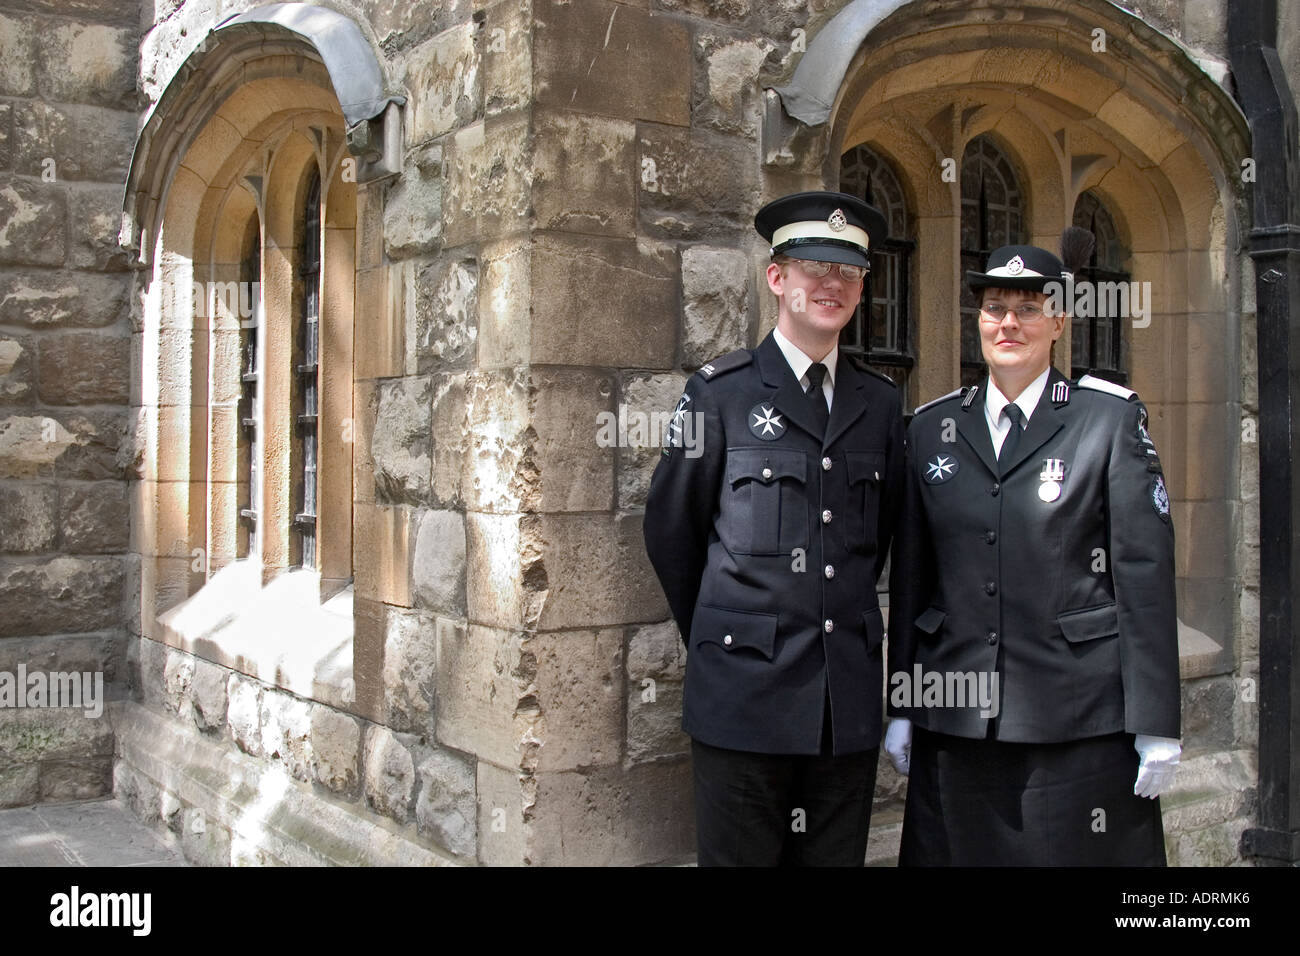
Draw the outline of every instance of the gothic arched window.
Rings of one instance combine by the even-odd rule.
[[[907,381],[916,359],[911,350],[909,302],[910,262],[915,243],[909,240],[909,223],[903,190],[897,177],[886,160],[864,144],[846,151],[841,158],[840,191],[860,197],[884,213],[887,226],[886,240],[876,245],[871,254],[871,272],[864,284],[863,297],[854,317],[841,334],[841,346],[845,351],[863,353],[873,367],[894,379],[904,391],[904,405],[908,402]]]
[[[961,385],[975,384],[982,376],[984,367],[979,332],[979,301],[963,281],[967,270],[983,271],[990,253],[1001,246],[1022,243],[1025,214],[1018,178],[1008,158],[988,136],[979,136],[969,141],[963,156],[961,168],[961,260],[962,274],[960,308],[961,336]]]
[[[1128,283],[1132,275],[1122,267],[1129,256],[1122,245],[1114,219],[1096,194],[1087,191],[1079,196],[1074,209],[1073,225],[1087,229],[1093,233],[1096,241],[1090,261],[1075,275],[1076,282],[1087,281],[1093,284],[1094,295],[1088,300],[1094,304],[1086,315],[1077,313],[1072,320],[1071,349],[1072,376],[1077,377],[1088,372],[1121,384],[1127,381],[1122,338],[1123,316],[1111,314],[1120,299],[1107,291],[1115,283]]]

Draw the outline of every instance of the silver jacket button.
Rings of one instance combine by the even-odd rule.
[[[824,623],[824,631],[827,633],[831,633],[834,629],[834,622],[830,619],[826,619]]]
[[[761,473],[763,479],[767,480],[772,478],[772,470],[769,468],[764,468]]]
[[[724,636],[723,643],[728,646],[732,644],[733,640],[733,636],[729,634]]]
[[[824,569],[825,577],[829,579],[833,578],[835,574],[835,570],[833,566],[828,564]]]
[[[832,512],[829,510],[823,510],[821,517],[823,524],[829,524],[832,519]]]
[[[832,460],[828,457],[823,457],[821,464],[824,471],[829,471],[832,467]]]

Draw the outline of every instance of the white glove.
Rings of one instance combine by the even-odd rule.
[[[1181,754],[1180,740],[1139,734],[1135,737],[1135,748],[1140,755],[1141,759],[1133,794],[1140,797],[1156,798],[1172,784]]]
[[[890,723],[887,729],[884,742],[884,747],[896,770],[905,777],[909,774],[911,745],[912,739],[912,726],[910,720],[903,718],[895,718]]]

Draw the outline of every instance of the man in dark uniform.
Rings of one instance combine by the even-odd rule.
[[[780,303],[776,328],[756,349],[736,351],[707,363],[687,383],[649,492],[644,523],[647,549],[688,649],[682,725],[691,736],[700,865],[863,865],[880,737],[883,623],[874,588],[885,561],[898,505],[903,458],[900,398],[892,382],[838,352],[838,336],[860,301],[870,243],[884,236],[884,219],[876,209],[848,194],[813,192],[783,197],[759,210],[755,227],[773,247],[767,282]]]
[[[1159,804],[1152,799],[1168,784],[1178,761],[1180,708],[1173,533],[1161,462],[1146,428],[1147,411],[1131,390],[1087,375],[1073,384],[1049,363],[1067,316],[1053,307],[1070,281],[1059,258],[1034,246],[1007,246],[992,253],[986,273],[970,273],[967,281],[981,299],[980,336],[990,373],[983,382],[919,407],[909,429],[904,516],[892,566],[888,701],[892,721],[884,745],[900,771],[911,775],[900,862],[924,865],[1050,864],[1163,865],[1164,855]]]

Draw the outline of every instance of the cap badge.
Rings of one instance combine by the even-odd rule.
[[[1010,259],[1006,266],[1007,272],[1012,276],[1018,275],[1024,270],[1024,263],[1021,257],[1017,255]]]
[[[834,232],[839,232],[844,230],[848,224],[846,216],[841,209],[837,208],[830,215],[827,220],[828,227]]]

